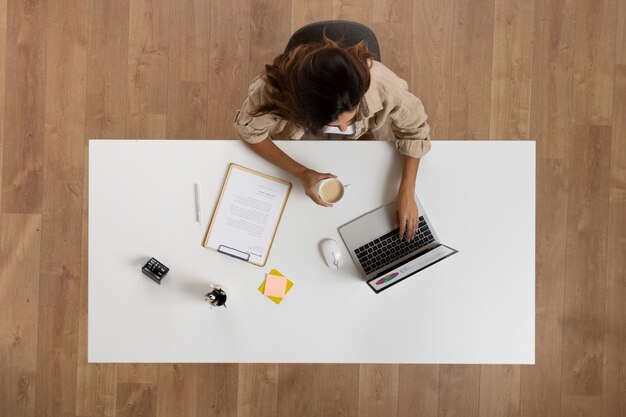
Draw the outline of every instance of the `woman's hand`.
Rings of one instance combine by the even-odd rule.
[[[332,207],[332,205],[325,202],[320,198],[317,192],[317,183],[321,180],[327,178],[338,178],[334,175],[329,173],[321,173],[307,168],[296,175],[301,182],[307,196],[308,196],[317,204],[326,207]]]
[[[406,240],[411,241],[415,235],[419,222],[419,214],[412,190],[409,188],[400,188],[397,196],[395,209],[396,221],[399,228],[399,239],[402,239],[406,233]]]
[[[419,215],[417,206],[414,198],[415,182],[420,160],[409,156],[405,155],[403,159],[402,178],[397,197],[395,210],[396,220],[399,230],[399,240],[406,236],[406,241],[412,241],[419,224]]]

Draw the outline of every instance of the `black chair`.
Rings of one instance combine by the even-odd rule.
[[[329,39],[342,43],[344,46],[352,46],[362,41],[366,43],[375,60],[380,62],[380,48],[376,37],[373,31],[363,24],[351,21],[343,20],[328,20],[308,24],[297,30],[291,37],[288,42],[284,52],[287,53],[297,46],[302,44],[313,43],[321,43],[323,38],[324,32]]]

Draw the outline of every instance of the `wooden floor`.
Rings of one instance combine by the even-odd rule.
[[[0,345],[0,416],[237,417],[512,416],[626,416],[626,0],[259,0],[0,0]],[[87,183],[86,142],[88,138],[235,138],[232,117],[246,95],[248,82],[283,48],[291,32],[309,21],[344,17],[369,24],[380,38],[383,62],[404,78],[426,106],[435,139],[531,139],[537,141],[536,366],[361,365],[203,365],[181,364],[143,365],[87,364]]]

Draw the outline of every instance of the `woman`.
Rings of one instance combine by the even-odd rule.
[[[272,138],[300,139],[304,136],[319,136],[325,126],[335,126],[343,133],[354,132],[346,135],[345,139],[387,139],[390,127],[397,149],[403,156],[402,178],[397,196],[395,208],[400,240],[406,234],[407,240],[412,240],[418,225],[418,211],[414,198],[415,183],[420,158],[430,150],[429,126],[422,102],[409,92],[407,83],[379,62],[373,61],[364,42],[351,47],[345,47],[325,37],[324,43],[301,45],[275,58],[272,65],[266,65],[265,71],[254,80],[249,88],[248,96],[235,119],[235,125],[241,138],[260,156],[298,178],[308,196],[318,205],[331,206],[320,199],[316,191],[316,182],[335,175],[328,173],[321,173],[300,164],[283,152],[272,142]]]

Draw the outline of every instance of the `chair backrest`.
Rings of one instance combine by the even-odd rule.
[[[366,43],[375,60],[380,62],[380,48],[376,37],[373,31],[363,24],[356,22],[344,20],[328,20],[308,24],[297,30],[291,37],[288,42],[284,52],[287,53],[297,46],[302,44],[313,43],[322,43],[324,32],[327,37],[335,41],[339,41],[346,46],[352,46],[362,41]]]

